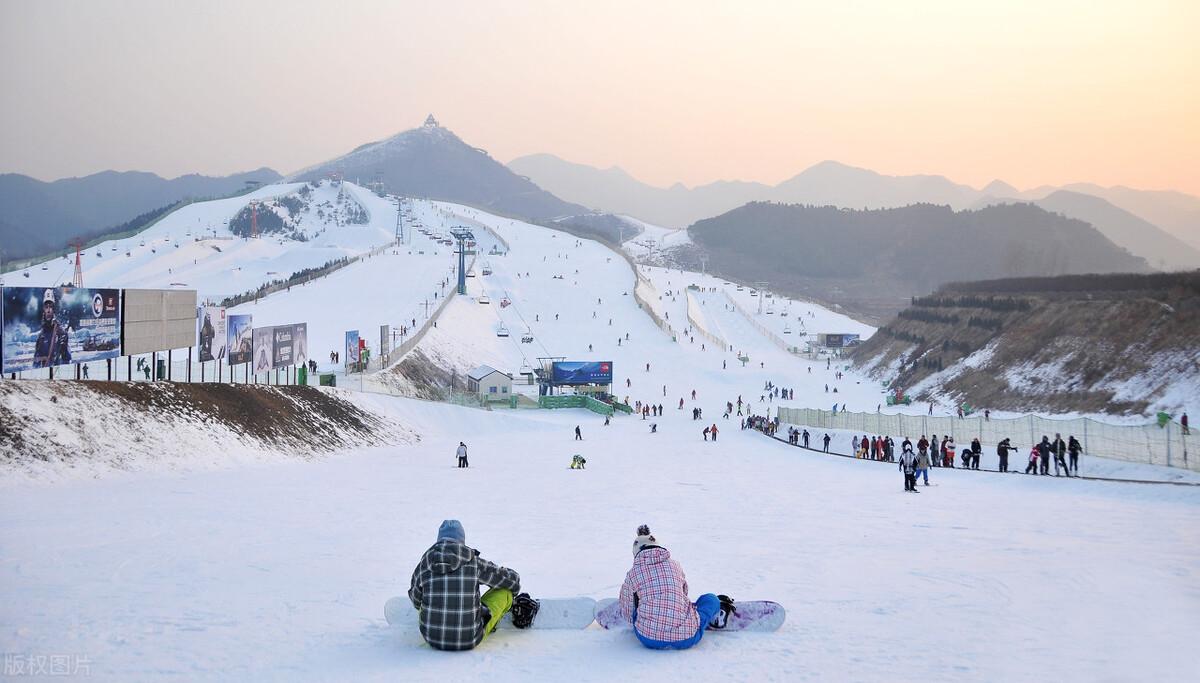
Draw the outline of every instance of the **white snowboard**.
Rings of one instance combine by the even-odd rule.
[[[591,625],[594,619],[596,601],[592,598],[583,597],[579,598],[538,599],[539,609],[531,628],[536,629],[583,629]],[[405,620],[416,623],[418,614],[406,596],[397,596],[388,600],[384,609],[385,618],[389,625],[401,623]],[[506,613],[497,624],[497,629],[514,629],[511,619],[511,614]]]

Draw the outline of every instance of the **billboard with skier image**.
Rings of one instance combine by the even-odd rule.
[[[298,365],[303,365],[307,364],[309,357],[307,351],[307,323],[298,323],[293,326],[293,364]]]
[[[253,338],[252,315],[228,315],[227,354],[230,366],[252,362],[253,356]]]
[[[342,363],[357,363],[359,359],[359,330],[346,331],[345,344],[345,357]]]
[[[273,349],[274,327],[253,328],[253,372],[257,373],[269,371],[273,368]]]
[[[553,383],[559,385],[612,384],[612,361],[576,362],[560,361],[553,363],[551,375]]]
[[[3,372],[17,372],[60,365],[115,358],[120,356],[120,290],[65,287],[4,287],[2,307],[3,329],[0,345]]]
[[[222,307],[203,306],[198,308],[198,337],[199,361],[203,362],[223,359],[227,352],[227,330],[226,309]]]

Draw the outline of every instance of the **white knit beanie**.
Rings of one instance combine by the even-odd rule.
[[[654,535],[652,535],[647,525],[643,524],[637,528],[637,535],[633,544],[633,554],[635,557],[643,549],[647,547],[660,547]]]

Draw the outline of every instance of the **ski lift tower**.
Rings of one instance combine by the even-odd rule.
[[[402,217],[404,202],[402,198],[398,199],[396,234],[396,242],[397,246],[403,245],[403,230]]]
[[[763,301],[765,298],[766,287],[770,284],[766,281],[757,281],[754,283],[758,290],[758,299],[759,301],[758,314],[762,314],[763,310]]]
[[[81,263],[81,250],[84,245],[83,239],[77,237],[72,239],[70,244],[76,248],[76,254],[74,274],[72,281],[72,285],[78,288],[82,288],[83,282]]]
[[[466,294],[466,290],[465,279],[466,275],[465,266],[466,242],[475,240],[473,233],[467,228],[460,227],[451,230],[450,234],[456,239],[457,243],[459,259],[458,270],[458,281],[457,292],[460,294]]]

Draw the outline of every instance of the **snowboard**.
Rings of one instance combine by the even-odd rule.
[[[755,631],[775,631],[782,626],[786,618],[786,610],[781,604],[769,601],[735,601],[735,613],[728,619],[724,629],[709,627],[705,631],[712,632]],[[623,620],[618,599],[608,598],[596,603],[595,620],[598,625],[606,629],[632,628],[631,624]]]
[[[578,598],[538,599],[539,608],[530,629],[586,629],[594,620],[596,600],[586,597]],[[407,596],[397,596],[388,600],[384,609],[384,616],[390,626],[407,620],[415,625],[418,615]],[[514,629],[510,613],[505,613],[497,624],[496,629]]]

